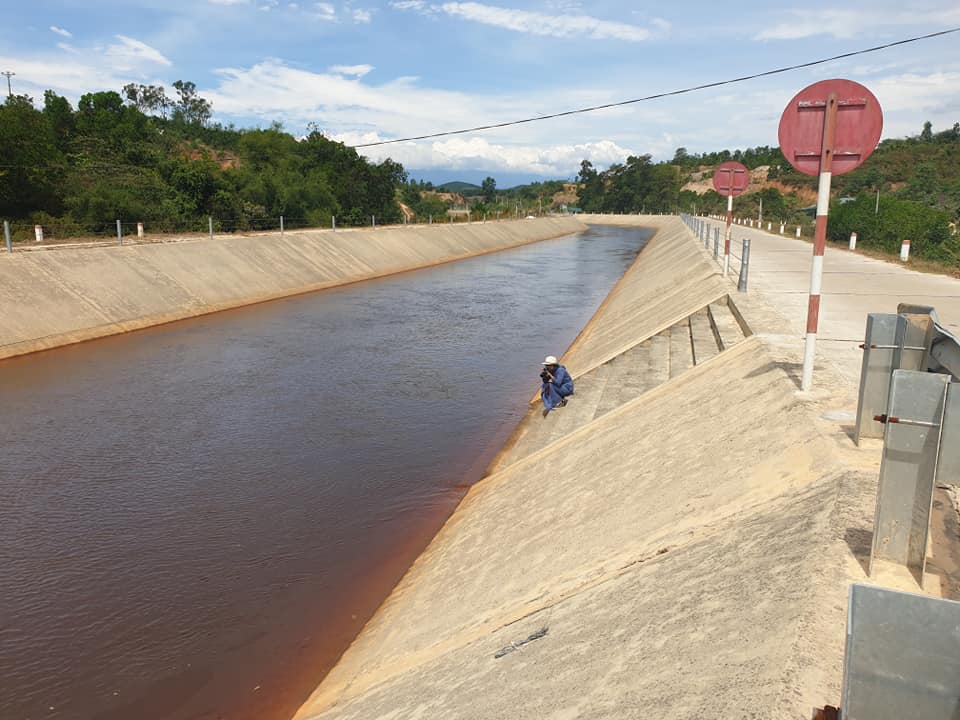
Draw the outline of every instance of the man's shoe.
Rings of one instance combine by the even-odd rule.
[[[557,407],[562,407],[567,405],[567,400],[568,399],[564,398],[557,404]]]

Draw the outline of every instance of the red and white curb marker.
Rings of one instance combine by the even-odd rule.
[[[900,259],[904,262],[908,261],[909,257],[910,247],[910,240],[905,238],[902,243],[900,254]]]
[[[823,266],[830,195],[833,155],[836,131],[837,107],[837,96],[832,92],[827,98],[824,116],[824,126],[821,153],[812,267],[807,319],[806,338],[801,385],[802,390],[807,391],[812,385],[822,286]]]

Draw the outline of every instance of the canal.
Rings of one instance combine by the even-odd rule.
[[[396,276],[254,306],[0,362],[0,715],[5,720],[208,720],[287,720],[317,684],[475,481],[522,416],[545,354],[562,354],[649,238],[646,229],[598,227],[577,235]]]

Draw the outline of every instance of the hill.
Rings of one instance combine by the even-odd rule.
[[[470,183],[458,181],[453,181],[437,186],[437,189],[443,192],[457,194],[465,196],[476,196],[482,194],[482,189],[480,186]]]

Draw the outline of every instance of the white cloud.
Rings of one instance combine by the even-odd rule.
[[[583,159],[588,159],[597,166],[603,167],[623,160],[633,152],[611,140],[603,140],[587,143],[539,146],[492,143],[484,137],[465,137],[440,140],[427,143],[402,143],[359,150],[376,162],[389,157],[408,167],[422,169],[433,167],[464,170],[477,169],[558,177],[573,175]],[[332,138],[351,145],[376,142],[385,138],[375,133],[346,133]]]
[[[330,4],[325,2],[318,2],[313,5],[314,15],[317,19],[334,22],[337,20],[336,11],[334,7]]]
[[[355,23],[362,24],[369,24],[372,19],[372,13],[369,9],[352,9],[352,17]]]
[[[827,35],[840,39],[851,38],[870,30],[928,24],[937,25],[954,25],[960,22],[960,7],[925,11],[917,9],[906,12],[891,8],[871,7],[867,9],[790,9],[785,11],[786,19],[757,33],[754,40],[784,40],[801,39],[818,35]]]
[[[72,53],[76,53],[79,51],[75,47],[67,43],[60,42],[56,44],[58,48],[66,52]]]
[[[116,65],[117,70],[123,71],[132,69],[142,61],[171,67],[172,62],[156,49],[139,40],[118,34],[114,37],[121,42],[108,46],[105,53]]]
[[[361,64],[357,65],[336,65],[329,68],[329,72],[339,75],[345,75],[349,76],[362,77],[370,73],[375,68],[371,65],[367,64]]]
[[[67,30],[54,25],[50,25],[49,29],[56,34],[60,35],[67,38],[72,37],[72,33]]]
[[[235,5],[248,4],[249,0],[208,0],[211,4],[224,5]]]
[[[556,15],[494,6],[473,2],[452,2],[430,5],[420,0],[399,0],[390,3],[392,7],[401,10],[412,10],[428,14],[440,13],[474,22],[528,34],[561,38],[583,37],[600,40],[609,39],[636,42],[647,40],[652,36],[651,31],[645,28],[625,23],[602,20],[580,13],[576,4],[564,4]]]

